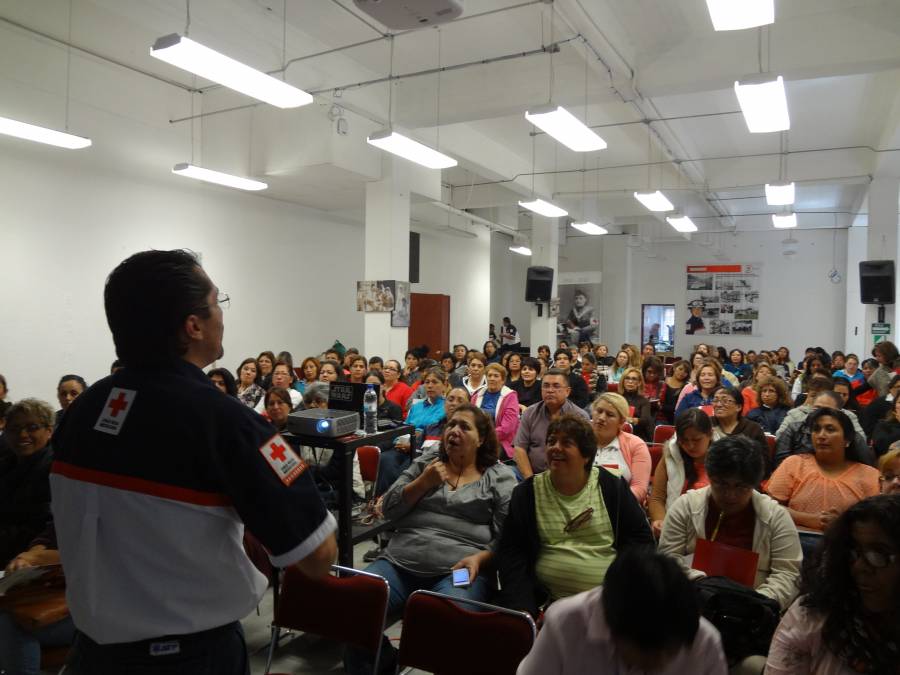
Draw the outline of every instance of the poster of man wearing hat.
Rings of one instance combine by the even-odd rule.
[[[686,335],[706,334],[706,328],[702,316],[704,304],[701,300],[694,300],[687,305],[690,311],[690,316],[686,322]]]

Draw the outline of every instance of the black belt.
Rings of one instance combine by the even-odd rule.
[[[225,625],[194,633],[177,635],[169,635],[137,641],[106,644],[99,644],[84,633],[79,631],[76,637],[76,641],[80,641],[82,646],[90,650],[102,650],[104,654],[111,656],[120,655],[141,655],[164,656],[178,653],[183,650],[187,650],[210,639],[239,627],[240,623],[236,621]]]

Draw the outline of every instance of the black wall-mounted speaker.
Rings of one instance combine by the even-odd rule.
[[[542,302],[548,302],[552,293],[553,275],[553,269],[549,267],[539,266],[532,266],[527,269],[525,301],[537,303]]]
[[[861,261],[859,265],[861,304],[893,304],[895,300],[895,283],[894,260],[882,260],[880,261]]]

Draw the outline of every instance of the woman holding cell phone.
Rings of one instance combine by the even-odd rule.
[[[499,444],[490,416],[475,406],[466,404],[458,407],[444,426],[440,449],[422,453],[400,476],[383,496],[383,516],[394,522],[396,530],[384,552],[366,571],[380,575],[388,581],[391,591],[388,607],[389,622],[401,616],[407,599],[415,590],[424,589],[481,601],[486,598],[490,583],[484,569],[492,559],[516,481],[512,468],[498,462]],[[345,654],[345,668],[348,673],[371,673],[375,654],[358,648],[349,648]],[[387,669],[396,661],[396,651],[385,636],[382,642],[380,662]]]

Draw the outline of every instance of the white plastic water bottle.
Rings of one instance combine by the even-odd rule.
[[[366,434],[370,434],[377,433],[377,415],[378,397],[374,389],[374,384],[369,384],[363,398],[364,422],[364,430]]]

